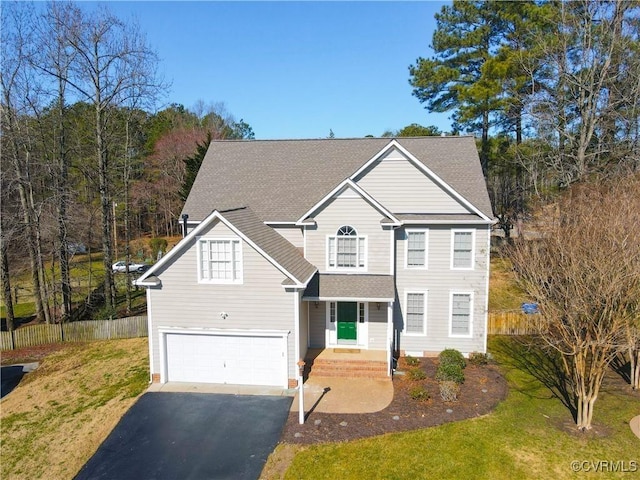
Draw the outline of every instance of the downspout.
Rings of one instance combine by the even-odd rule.
[[[183,238],[187,236],[187,221],[189,217],[189,215],[188,214],[184,214],[182,215],[183,229]]]

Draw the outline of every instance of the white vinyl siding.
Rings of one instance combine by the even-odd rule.
[[[380,159],[374,162],[354,179],[356,183],[388,210],[392,212],[403,213],[469,213],[469,209],[465,206],[449,192],[439,185],[431,178],[408,160],[400,150],[393,149]]]
[[[216,239],[198,239],[199,268],[198,275],[199,282],[204,283],[242,283],[242,265],[241,244],[240,240]]]
[[[407,233],[406,248],[405,256],[406,260],[405,264],[406,268],[427,269],[428,247],[428,230],[408,230],[405,232]]]
[[[452,230],[451,269],[473,269],[474,251],[475,235],[474,230]]]
[[[406,249],[407,235],[403,228],[396,230],[396,247],[398,254],[395,259],[395,278],[399,299],[394,305],[394,315],[397,328],[401,331],[399,343],[401,350],[412,352],[425,352],[430,355],[435,354],[446,348],[455,348],[464,353],[485,350],[484,339],[487,311],[488,246],[490,231],[490,226],[485,226],[475,229],[474,266],[472,270],[451,269],[451,252],[452,230],[471,230],[467,225],[428,225],[428,269],[406,268]],[[451,336],[450,331],[451,303],[451,292],[462,293],[473,293],[471,336]],[[411,335],[406,333],[406,292],[428,291],[426,335]]]
[[[341,196],[337,198],[332,198],[325,207],[313,215],[317,225],[313,227],[307,227],[305,231],[305,256],[309,262],[317,266],[321,273],[350,273],[389,274],[390,257],[389,238],[389,231],[383,228],[380,223],[383,215],[365,200],[359,197],[353,198]],[[358,249],[360,257],[358,263],[365,266],[353,268],[337,268],[330,260],[336,258],[335,243],[328,240],[337,236],[338,229],[345,225],[352,225],[357,231],[358,237],[362,238]],[[330,248],[334,250],[329,254]]]
[[[405,333],[409,335],[426,335],[426,292],[407,292],[405,306],[406,304],[405,327]]]
[[[195,238],[181,255],[175,257],[157,274],[162,283],[162,289],[148,289],[153,307],[149,336],[153,359],[153,373],[160,373],[159,342],[158,327],[180,327],[190,329],[234,329],[247,331],[265,329],[294,332],[293,293],[286,291],[282,286],[285,275],[248,244],[242,241],[241,247],[242,259],[242,284],[222,283],[199,283],[196,272],[198,265],[198,243]],[[239,236],[221,222],[216,222],[209,230],[203,232],[202,238],[237,240]],[[296,378],[297,372],[294,335],[289,334],[287,338],[288,378]],[[222,317],[223,312],[227,314],[226,318]]]
[[[457,293],[453,292],[451,297],[450,335],[455,336],[470,337],[472,333],[471,329],[472,321],[473,293]]]

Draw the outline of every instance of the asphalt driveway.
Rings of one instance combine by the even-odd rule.
[[[25,374],[34,370],[38,367],[38,363],[28,363],[30,364],[25,364],[2,366],[0,370],[0,398],[2,398],[11,392],[20,382]]]
[[[124,416],[115,428],[75,478],[79,480],[99,480],[221,479],[257,479],[269,455],[275,447],[287,418],[292,398],[283,396],[249,396],[216,394],[152,392],[144,394]]]

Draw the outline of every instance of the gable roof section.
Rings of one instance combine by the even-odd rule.
[[[488,218],[494,217],[481,170],[474,137],[442,137],[331,139],[303,140],[276,140],[212,141],[182,212],[189,215],[191,222],[201,221],[214,209],[221,211],[245,205],[251,208],[257,216],[267,222],[295,222],[344,181],[352,176],[394,142],[409,152],[414,159],[426,167],[458,194]]]
[[[150,281],[144,282],[172,258],[180,254],[193,239],[201,235],[215,220],[219,220],[256,250],[297,285],[306,285],[318,269],[306,260],[297,248],[271,228],[263,223],[250,208],[242,207],[223,211],[214,211],[204,220],[164,257],[135,282],[143,286],[156,286]]]
[[[312,219],[314,213],[323,208],[336,195],[341,193],[345,190],[350,188],[352,190],[379,212],[392,222],[385,222],[385,224],[400,225],[400,223],[396,217],[359,186],[350,179],[346,179],[325,196],[308,211],[301,216],[296,223],[297,225],[301,225],[308,221],[311,216]]]
[[[305,259],[300,250],[271,228],[263,223],[250,208],[241,208],[223,213],[226,219],[242,233],[251,244],[252,242],[279,266],[283,268],[286,275],[301,285],[306,285],[316,271],[316,267]]]
[[[350,178],[354,180],[375,162],[390,151],[396,149],[400,151],[404,157],[421,171],[437,185],[447,192],[459,202],[469,209],[489,221],[490,216],[485,215],[481,210],[452,187],[438,175],[424,162],[422,162],[407,149],[400,144],[397,139],[394,139],[375,156],[359,168]],[[460,182],[460,187],[467,187],[464,189],[471,193],[478,188],[485,188],[484,183],[484,179],[481,174],[482,182],[474,182],[475,185],[464,182]],[[460,170],[454,178],[461,178],[467,181],[477,177],[474,175],[469,175],[469,172]],[[431,152],[424,152],[428,159]],[[465,168],[472,168],[468,164]],[[416,144],[417,147],[423,144]],[[451,152],[453,157],[454,152]]]

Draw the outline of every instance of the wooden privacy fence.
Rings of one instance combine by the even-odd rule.
[[[531,314],[529,315],[518,312],[503,312],[499,313],[489,313],[488,320],[488,334],[492,335],[529,335],[534,334],[534,319],[536,314]]]
[[[46,325],[46,324],[27,326],[11,332],[0,332],[0,350],[8,350],[50,343],[65,342],[79,342],[97,340],[143,337],[148,336],[147,316],[137,316],[111,320],[85,321]],[[532,315],[527,315],[517,312],[505,312],[501,313],[490,313],[488,319],[488,334],[501,335],[526,335],[534,333]]]
[[[59,324],[43,324],[24,327],[11,332],[0,332],[0,350],[10,350],[50,343],[67,342],[80,342],[96,340],[148,337],[147,316],[137,316],[111,320],[84,321]]]

